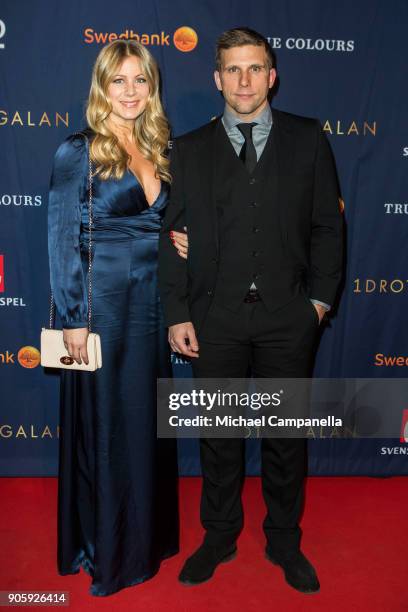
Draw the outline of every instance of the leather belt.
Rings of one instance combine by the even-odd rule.
[[[250,289],[245,296],[243,301],[246,303],[250,303],[257,302],[261,300],[261,297],[258,290],[256,289]]]

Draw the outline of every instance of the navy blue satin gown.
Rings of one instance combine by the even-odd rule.
[[[158,236],[168,196],[167,184],[163,183],[157,200],[149,207],[143,189],[133,174],[128,170],[121,180],[93,178],[93,209],[92,330],[101,334],[103,367],[94,373],[61,370],[59,494],[58,499],[58,569],[61,574],[77,573],[81,566],[92,576],[91,594],[107,595],[150,578],[157,572],[162,560],[178,552],[177,464],[176,441],[156,438],[156,377],[171,377],[170,355],[157,286]],[[64,328],[87,327],[88,213],[88,148],[84,135],[73,135],[61,145],[55,156],[49,199],[49,248],[51,283],[57,309]]]

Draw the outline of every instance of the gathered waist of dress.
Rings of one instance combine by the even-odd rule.
[[[92,228],[92,240],[96,242],[105,241],[119,241],[135,239],[146,239],[157,240],[161,225],[160,218],[153,218],[149,216],[138,215],[130,217],[120,217],[94,220]],[[81,229],[81,242],[88,242],[89,232],[89,226],[82,224]]]

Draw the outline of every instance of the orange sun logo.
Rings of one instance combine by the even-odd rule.
[[[191,27],[184,26],[177,29],[174,34],[173,39],[174,44],[176,48],[180,51],[185,52],[189,52],[193,50],[197,45],[198,41],[198,37],[196,32]]]
[[[22,367],[31,369],[37,367],[40,362],[40,354],[39,350],[34,347],[30,346],[25,346],[20,349],[18,353],[18,361]]]

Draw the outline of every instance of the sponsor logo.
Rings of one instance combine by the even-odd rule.
[[[26,305],[23,298],[21,297],[0,297],[0,307],[26,307]]]
[[[396,366],[401,367],[408,367],[408,356],[389,355],[385,355],[381,353],[377,353],[375,357],[374,365],[380,367],[392,367]]]
[[[0,353],[0,363],[3,364],[7,365],[10,364],[15,364],[14,357],[14,353],[10,353],[8,350],[4,353]]]
[[[300,51],[320,51],[337,52],[353,52],[355,47],[355,40],[333,39],[327,39],[317,38],[319,39],[290,37],[283,39],[280,37],[266,37],[269,43],[273,49],[278,49],[285,48],[289,50]]]
[[[323,125],[323,130],[331,135],[344,136],[368,136],[366,135],[376,136],[377,130],[377,122],[375,121],[370,122],[366,121],[358,122],[353,120],[347,122],[340,120],[334,121],[326,120]]]
[[[146,46],[152,46],[171,47],[171,40],[176,48],[182,52],[190,52],[198,45],[198,36],[195,30],[188,26],[183,26],[176,29],[173,35],[164,31],[153,33],[143,33],[137,32],[132,29],[127,29],[120,33],[112,32],[99,32],[89,27],[85,28],[83,32],[84,37],[83,40],[85,44],[105,44],[120,39],[134,39]]]
[[[18,352],[16,357],[14,352],[11,352],[8,350],[0,354],[0,364],[7,365],[19,363],[23,367],[28,369],[32,369],[38,366],[40,362],[40,354],[39,350],[34,347],[30,346],[26,346],[21,348]]]
[[[5,291],[4,276],[4,255],[0,255],[0,292],[4,292]]]
[[[384,206],[385,210],[385,214],[408,214],[408,203],[385,203]]]
[[[404,409],[403,412],[402,416],[401,429],[401,435],[400,442],[403,443],[408,443],[408,409]]]
[[[394,447],[381,447],[380,452],[381,455],[404,455],[408,456],[408,447],[403,447],[398,446]]]
[[[0,40],[5,36],[6,32],[6,26],[4,22],[5,21],[0,20]],[[5,48],[5,44],[2,42],[0,42],[0,49],[4,49]]]
[[[384,455],[404,455],[408,456],[408,446],[403,446],[385,447],[386,446],[380,448],[379,454]],[[402,412],[401,430],[400,439],[401,444],[408,443],[408,409],[404,409]]]
[[[5,307],[25,307],[26,305],[22,297],[0,297],[0,307],[4,306]],[[0,293],[3,293],[5,290],[4,267],[5,268],[4,264],[5,256],[0,254]]]
[[[186,26],[182,26],[176,30],[173,36],[173,42],[176,48],[180,51],[185,52],[189,52],[193,50],[197,46],[198,42],[198,37],[196,32],[191,28]]]
[[[4,194],[0,196],[0,206],[14,206],[21,207],[19,206],[28,207],[38,207],[42,205],[42,195],[24,195],[20,194],[16,195],[8,194]]]
[[[59,438],[59,425],[53,431],[49,425],[45,425],[39,426],[31,424],[22,424],[14,426],[7,424],[0,424],[0,438],[30,439]]]
[[[344,201],[343,199],[339,197],[339,209],[342,214],[344,211],[345,206]]]
[[[354,280],[355,287],[353,293],[392,293],[396,294],[406,292],[408,288],[408,280],[400,279],[386,280],[388,279],[362,279],[358,278]]]
[[[408,156],[408,147],[404,147],[403,150],[403,154],[404,158],[406,156]]]
[[[34,347],[30,346],[25,346],[20,349],[17,356],[18,361],[22,367],[30,369],[37,367],[40,363],[40,351]]]
[[[69,112],[62,113],[55,112],[53,113],[41,112],[33,114],[29,111],[19,112],[21,111],[8,111],[0,108],[0,126],[8,126],[15,127],[13,126],[28,127],[58,127],[62,124],[65,128],[69,126]]]

